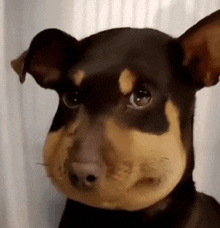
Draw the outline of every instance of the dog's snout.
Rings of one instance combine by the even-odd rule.
[[[76,162],[72,162],[70,169],[70,179],[73,185],[77,187],[88,187],[90,188],[95,186],[100,179],[101,175],[101,169],[99,164],[95,163],[86,163]]]

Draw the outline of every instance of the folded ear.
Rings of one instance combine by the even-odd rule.
[[[195,25],[188,30],[181,36],[178,39],[180,42],[184,51],[184,57],[183,64],[188,67],[191,72],[193,76],[195,81],[199,87],[215,85],[219,80],[220,70],[220,10],[199,21],[196,25]]]
[[[54,89],[61,79],[61,76],[65,74],[73,64],[77,57],[77,45],[78,41],[74,38],[67,34],[57,29],[48,29],[41,32],[34,37],[32,41],[28,50],[24,52],[16,59],[11,62],[13,68],[19,76],[21,84],[25,81],[25,76],[26,72],[30,73],[34,77],[38,84],[45,88],[50,88]]]

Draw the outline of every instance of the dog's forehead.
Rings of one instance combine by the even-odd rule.
[[[84,49],[84,56],[93,54],[93,51],[96,55],[103,57],[103,55],[108,53],[117,54],[121,53],[124,54],[128,52],[134,51],[143,52],[145,47],[150,49],[147,51],[157,51],[172,38],[168,35],[157,30],[151,29],[144,29],[124,28],[116,29],[108,30],[95,34],[80,41],[80,47],[83,52]],[[155,45],[155,49],[151,47]]]
[[[165,34],[156,30],[148,29],[135,29],[125,28],[123,29],[117,29],[109,30],[96,34],[81,41],[79,45],[80,55],[79,59],[70,72],[70,77],[73,77],[73,74],[80,70],[81,74],[76,77],[82,79],[82,78],[91,77],[95,75],[113,75],[117,74],[126,68],[135,69],[142,71],[148,72],[152,69],[157,70],[159,63],[164,72],[166,70],[168,63],[168,42],[173,39]]]

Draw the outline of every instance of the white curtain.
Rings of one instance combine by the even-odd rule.
[[[62,1],[56,0],[1,0],[0,5],[0,20],[1,24],[0,31],[0,67],[1,71],[0,78],[0,227],[5,228],[53,228],[57,227],[64,206],[65,198],[59,194],[51,184],[45,173],[43,166],[36,164],[42,162],[42,149],[46,135],[57,107],[57,97],[55,92],[41,89],[30,76],[26,81],[22,87],[17,77],[9,65],[10,61],[26,49],[34,35],[44,29],[54,27],[64,30],[79,39],[101,30],[117,27],[127,26],[134,27],[152,27],[175,36],[181,35],[186,29],[205,16],[220,8],[220,0],[66,0]],[[220,84],[210,89],[203,89],[198,95],[195,123],[195,136],[196,168],[194,173],[197,189],[212,195],[220,201],[220,89]]]

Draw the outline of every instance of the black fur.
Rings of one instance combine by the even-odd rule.
[[[195,97],[197,86],[193,81],[192,76],[186,68],[181,65],[183,54],[182,50],[177,41],[168,36],[153,30],[148,29],[140,30],[126,28],[126,29],[109,30],[85,39],[80,46],[82,55],[79,64],[87,73],[87,78],[82,86],[85,90],[87,94],[85,101],[89,113],[96,116],[108,109],[108,105],[115,105],[121,102],[125,103],[129,101],[120,99],[117,88],[110,90],[118,82],[114,75],[119,75],[121,69],[127,67],[140,77],[136,83],[136,88],[148,88],[155,99],[151,107],[138,113],[133,110],[126,112],[122,110],[118,114],[123,122],[128,126],[138,129],[142,131],[160,135],[168,130],[168,125],[164,111],[164,104],[169,97],[180,110],[180,122],[183,142],[188,154],[188,163],[184,176],[178,185],[167,198],[171,199],[168,205],[165,209],[157,209],[157,205],[138,211],[133,212],[121,211],[115,211],[93,208],[68,199],[65,210],[61,221],[60,228],[81,227],[152,227],[156,228],[163,227],[190,227],[197,228],[206,227],[215,228],[220,227],[220,207],[215,200],[205,195],[196,192],[192,178],[192,173],[194,166],[193,137],[193,124]],[[213,211],[210,216],[205,212],[210,210]],[[194,219],[193,213],[199,214]],[[77,62],[74,67],[78,67]],[[112,82],[108,81],[111,77]]]
[[[58,109],[49,132],[56,131],[74,121],[78,112],[77,108],[71,109],[64,104],[63,97],[66,93],[77,92],[80,97],[80,101],[92,124],[102,115],[113,115],[127,127],[159,136],[169,130],[169,124],[165,112],[165,105],[167,100],[171,100],[180,111],[181,138],[187,154],[187,164],[184,175],[176,187],[166,198],[152,206],[138,211],[107,210],[94,208],[68,199],[59,228],[84,227],[94,227],[107,228],[114,227],[126,228],[130,227],[167,228],[220,228],[220,205],[212,198],[195,190],[192,174],[194,166],[193,135],[193,122],[196,91],[204,86],[204,82],[194,76],[189,68],[182,65],[184,54],[180,41],[185,38],[175,39],[157,30],[149,29],[140,29],[122,28],[104,31],[86,38],[80,41],[56,29],[45,30],[36,36],[32,42],[24,64],[23,74],[27,71],[33,75],[35,79],[42,87],[56,90],[60,99]],[[137,76],[134,91],[147,90],[151,95],[152,101],[148,107],[140,110],[126,109],[130,94],[123,97],[119,90],[118,83],[120,72],[127,68]],[[59,72],[57,79],[52,77],[47,80],[42,80],[42,76],[36,67],[34,62],[41,63],[37,56],[42,56],[50,68],[56,68]],[[71,79],[77,69],[83,69],[87,74],[78,88]],[[187,35],[211,21],[219,17],[219,12],[189,30]],[[80,139],[77,139],[70,150],[78,151],[81,143]]]

